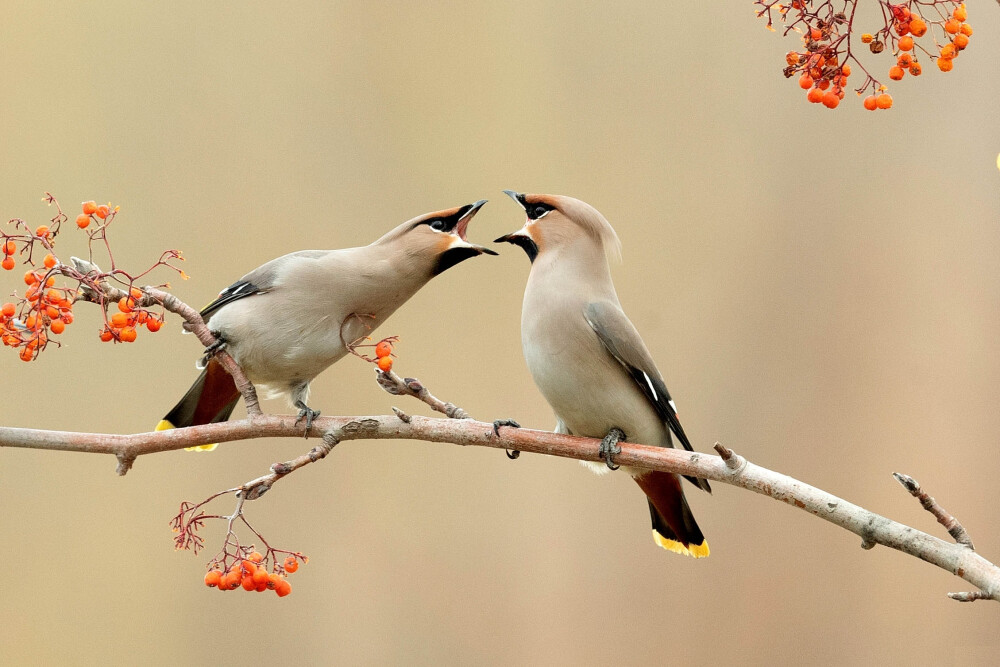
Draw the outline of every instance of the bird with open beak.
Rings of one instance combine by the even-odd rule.
[[[433,277],[471,257],[497,252],[467,240],[468,224],[487,201],[483,201],[423,215],[404,222],[367,246],[333,250],[305,250],[278,257],[251,271],[219,294],[201,313],[213,334],[244,371],[250,381],[268,397],[284,395],[306,421],[307,430],[319,412],[307,406],[310,383],[317,375],[347,354],[349,344],[371,333]],[[161,430],[228,420],[240,397],[231,376],[207,353],[203,370],[187,393],[156,427]],[[192,449],[211,450],[214,444]]]
[[[584,463],[600,473],[618,468],[612,457],[621,451],[617,443],[625,440],[654,446],[673,447],[674,435],[688,451],[693,449],[678,419],[676,407],[644,342],[622,309],[611,277],[608,257],[620,255],[620,244],[614,229],[598,211],[586,203],[572,197],[504,191],[522,207],[528,217],[521,229],[495,240],[521,246],[531,262],[522,308],[521,329],[523,353],[533,379],[557,417],[557,432],[603,439],[600,450],[605,464]],[[687,502],[678,475],[626,467],[648,499],[655,543],[668,550],[698,558],[709,556],[709,548]],[[711,491],[707,480],[688,478],[702,490]]]

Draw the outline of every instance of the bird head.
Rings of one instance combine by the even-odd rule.
[[[620,241],[610,224],[598,211],[588,204],[575,198],[559,195],[537,194],[524,194],[509,190],[503,191],[522,207],[527,217],[521,229],[498,238],[494,242],[505,242],[520,246],[532,262],[541,254],[578,241],[598,244],[606,254],[617,257],[620,253]]]
[[[472,243],[467,239],[468,224],[488,200],[481,200],[471,204],[425,214],[407,221],[381,238],[377,243],[396,243],[401,244],[406,254],[415,259],[430,266],[431,275],[437,275],[468,258],[483,254],[498,255],[495,251],[480,245]]]

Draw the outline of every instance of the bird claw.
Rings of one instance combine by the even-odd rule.
[[[616,428],[612,428],[601,442],[599,449],[599,455],[604,459],[607,466],[611,470],[617,470],[621,467],[613,462],[613,458],[622,452],[618,443],[626,440],[625,433],[620,429]]]
[[[216,338],[215,342],[206,347],[203,352],[203,356],[196,365],[197,368],[202,369],[206,368],[212,357],[227,345],[227,341],[221,334],[212,332]]]
[[[502,426],[507,426],[515,428],[520,428],[520,424],[514,420],[508,419],[499,419],[493,421],[493,429],[494,435],[498,438],[500,437],[499,428]],[[509,450],[505,449],[505,452],[508,458],[512,460],[519,458],[520,454],[520,450]]]
[[[295,401],[295,407],[300,408],[295,424],[296,425],[305,418],[305,436],[307,437],[310,430],[315,419],[320,416],[321,412],[310,408],[302,401]]]

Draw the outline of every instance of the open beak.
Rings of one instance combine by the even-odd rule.
[[[471,221],[482,207],[487,203],[487,200],[480,200],[472,204],[465,206],[460,213],[460,217],[453,230],[453,234],[457,235],[461,241],[471,248],[476,250],[481,254],[497,255],[498,253],[490,249],[480,245],[469,242],[466,235],[468,226]]]
[[[538,245],[528,233],[525,226],[518,230],[495,239],[494,243],[499,243],[504,242],[519,246],[525,251],[532,263],[538,255]],[[502,191],[516,201],[523,208],[527,208],[524,199],[524,195],[511,190]]]

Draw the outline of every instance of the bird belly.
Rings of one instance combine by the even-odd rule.
[[[627,441],[657,446],[667,443],[666,427],[641,391],[621,367],[594,338],[597,346],[564,345],[557,349],[525,344],[525,358],[537,386],[557,416],[574,435],[602,438],[613,428],[618,428],[625,432]]]

